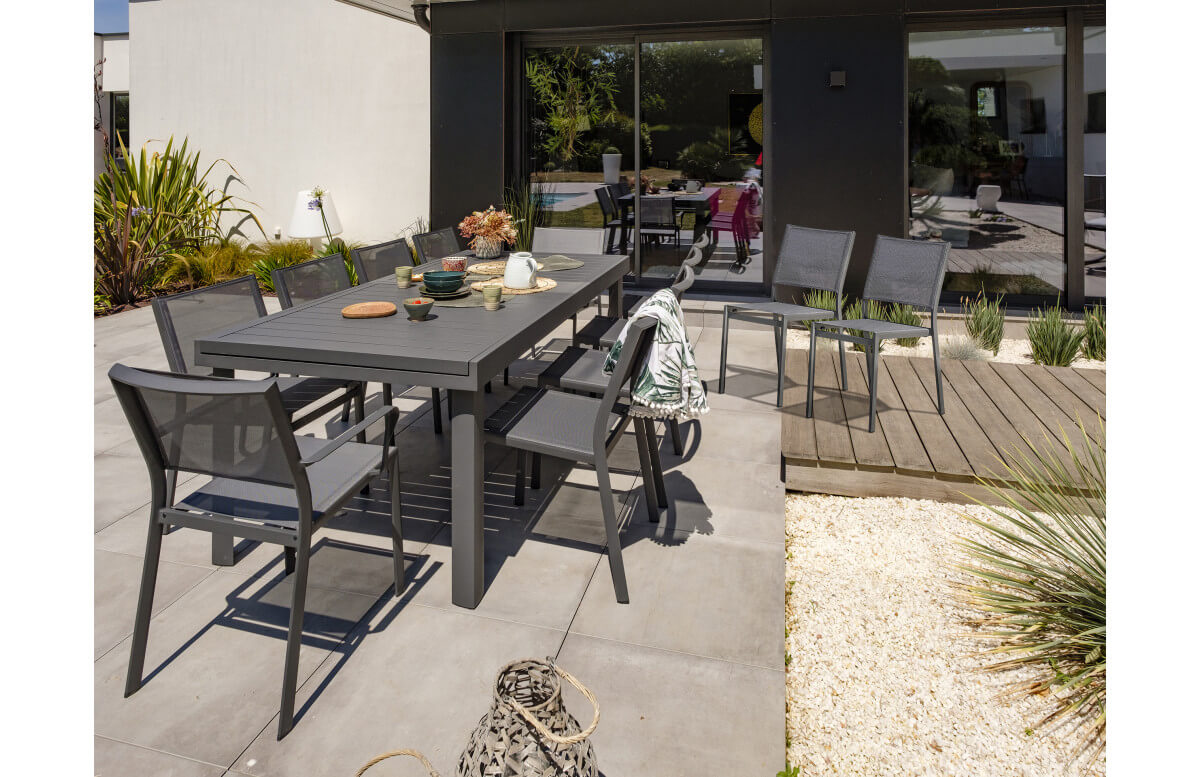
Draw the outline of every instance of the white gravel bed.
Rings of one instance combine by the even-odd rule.
[[[852,498],[789,493],[786,509],[787,561],[787,703],[788,762],[803,775],[949,775],[1039,777],[1104,774],[1103,756],[1089,769],[1069,757],[1074,745],[1062,729],[1034,731],[1028,728],[1044,715],[1044,705],[1035,699],[997,699],[1004,680],[975,670],[985,662],[974,655],[982,646],[963,621],[967,608],[955,599],[950,583],[961,574],[951,567],[962,559],[957,536],[978,536],[979,530],[961,517],[964,510],[983,516],[984,508],[896,498]]]
[[[1004,363],[1033,364],[1029,341],[1025,339],[1002,339],[998,355],[993,356],[990,351],[982,351],[986,360]],[[894,341],[887,341],[881,353],[887,355],[932,358],[932,341],[928,338],[923,338],[916,347],[901,347]],[[806,331],[791,328],[788,333],[788,348],[808,350],[809,336]],[[1072,363],[1071,367],[1106,370],[1106,361],[1085,359],[1081,357]],[[942,358],[947,358],[947,341],[966,337],[960,336],[940,337],[941,343]],[[835,347],[835,341],[826,339],[819,341],[819,349]]]

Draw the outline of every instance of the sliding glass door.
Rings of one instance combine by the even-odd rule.
[[[763,168],[764,119],[763,46],[761,37],[682,38],[633,36],[627,39],[527,42],[521,55],[522,113],[520,132],[522,171],[542,205],[539,249],[562,251],[628,253],[633,257],[633,281],[653,286],[671,283],[692,243],[704,233],[711,234],[716,244],[695,268],[699,282],[762,284]]]

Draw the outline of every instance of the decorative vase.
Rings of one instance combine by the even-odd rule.
[[[622,155],[616,154],[604,153],[602,157],[603,172],[605,184],[614,184],[618,183],[620,176],[620,170]]]
[[[494,259],[500,256],[502,252],[502,243],[499,239],[491,238],[475,237],[472,244],[474,252],[477,258],[485,260]]]

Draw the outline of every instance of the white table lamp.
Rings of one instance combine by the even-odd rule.
[[[302,190],[297,194],[288,230],[288,235],[294,238],[309,239],[315,241],[326,238],[326,224],[329,236],[338,235],[343,231],[331,194],[327,191],[322,194],[320,207],[317,205],[312,190]],[[321,219],[324,212],[324,221]]]

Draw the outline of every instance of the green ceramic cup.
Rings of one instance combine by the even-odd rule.
[[[502,292],[502,287],[498,285],[489,285],[482,288],[482,292],[484,300],[484,306],[485,310],[492,311],[496,310],[500,307]]]
[[[412,279],[412,266],[406,266],[404,267],[395,267],[394,269],[397,285],[400,288],[407,288],[411,285]]]

